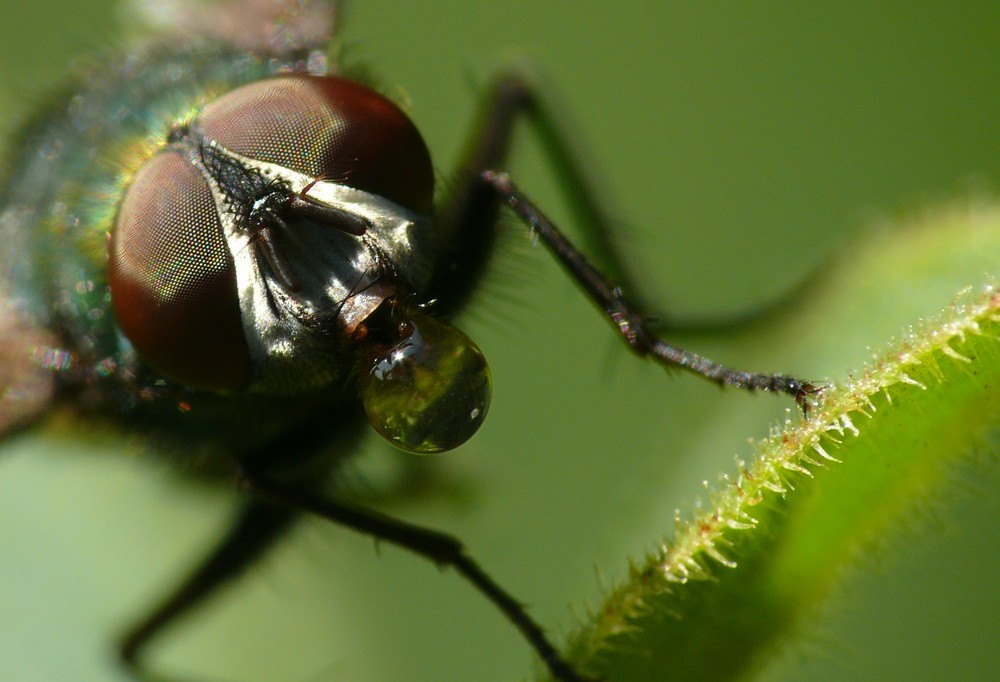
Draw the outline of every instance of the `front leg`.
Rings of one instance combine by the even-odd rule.
[[[609,214],[598,199],[595,187],[553,110],[527,80],[508,73],[498,78],[487,94],[478,125],[474,130],[463,162],[453,185],[451,197],[438,216],[445,243],[430,293],[445,313],[459,307],[474,287],[494,246],[500,205],[505,203],[536,234],[583,291],[594,302],[633,351],[664,366],[682,368],[718,384],[753,391],[759,390],[789,394],[805,412],[821,387],[783,374],[769,374],[733,369],[666,342],[654,330],[643,310],[641,294],[630,277],[624,260],[614,247]],[[515,125],[521,115],[538,131],[545,152],[588,245],[600,254],[600,267],[573,245],[499,169],[505,167]]]
[[[632,350],[640,356],[647,357],[666,367],[678,367],[694,373],[722,386],[731,386],[745,390],[779,392],[792,396],[803,411],[807,411],[813,396],[821,390],[819,386],[786,375],[760,373],[737,370],[721,365],[690,351],[671,345],[658,336],[637,308],[626,296],[621,289],[587,259],[510,180],[507,174],[486,170],[481,176],[483,182],[492,188],[553,254],[570,276],[601,311]]]

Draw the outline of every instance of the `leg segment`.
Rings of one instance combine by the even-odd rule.
[[[579,135],[562,109],[541,93],[549,90],[524,74],[511,71],[497,75],[483,99],[483,104],[466,144],[466,150],[448,189],[446,200],[438,211],[437,222],[445,241],[435,281],[429,289],[442,310],[449,313],[465,302],[465,293],[473,289],[494,244],[500,205],[494,192],[483,185],[480,176],[483,170],[505,168],[518,120],[523,117],[536,134],[580,234],[583,248],[590,253],[600,255],[599,266],[645,310],[652,307],[644,300],[618,247],[614,232],[615,218],[619,214],[596,189],[602,185]],[[771,308],[765,307],[735,321],[670,321],[669,327],[697,333],[732,328],[758,319]]]
[[[481,272],[494,242],[499,203],[505,203],[537,234],[594,303],[595,302],[634,351],[665,366],[683,368],[716,383],[753,391],[760,390],[790,394],[805,412],[819,386],[780,374],[763,374],[732,369],[665,342],[640,313],[645,307],[612,240],[610,215],[598,200],[594,185],[564,132],[565,126],[525,80],[509,73],[498,78],[489,92],[472,140],[452,190],[451,198],[438,217],[447,244],[438,278],[432,284],[431,292],[448,312],[464,303],[464,292],[470,291]],[[602,254],[600,268],[592,263],[519,191],[506,174],[494,171],[505,164],[517,116],[524,115],[536,130],[591,252]]]
[[[438,212],[437,222],[445,243],[430,291],[443,311],[449,312],[461,306],[481,274],[495,241],[500,204],[495,193],[480,180],[482,170],[503,167],[506,163],[518,119],[525,118],[537,135],[574,217],[582,230],[587,247],[594,252],[603,254],[602,265],[618,281],[632,290],[626,269],[608,230],[610,213],[598,198],[594,188],[596,184],[585,170],[588,166],[574,150],[580,146],[577,136],[567,134],[571,127],[539,93],[540,89],[523,75],[511,72],[497,76],[487,93],[458,170],[452,179],[447,199]]]
[[[555,678],[564,682],[586,682],[560,656],[541,628],[527,613],[522,605],[494,581],[466,552],[460,541],[453,537],[365,509],[351,506],[331,500],[307,490],[289,486],[265,478],[244,480],[245,485],[257,498],[272,504],[310,513],[355,531],[398,546],[426,558],[440,566],[452,568],[503,613],[533,647]]]
[[[686,369],[720,385],[731,386],[752,391],[759,390],[784,393],[792,396],[803,410],[807,410],[809,397],[820,390],[815,385],[780,374],[764,374],[736,370],[720,365],[694,353],[668,344],[652,331],[636,308],[604,273],[593,265],[541,212],[510,180],[506,174],[487,170],[482,173],[481,178],[541,240],[586,294],[601,310],[632,350],[642,356],[650,357],[661,365]]]
[[[265,553],[288,528],[297,515],[294,511],[251,501],[241,512],[229,533],[216,548],[176,589],[160,602],[150,614],[130,628],[119,644],[119,656],[127,667],[141,675],[145,674],[140,658],[141,652],[157,635],[184,615],[203,603],[216,590],[239,576],[257,559]]]

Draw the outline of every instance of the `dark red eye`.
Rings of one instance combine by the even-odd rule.
[[[232,390],[244,387],[250,379],[250,358],[242,326],[232,257],[225,243],[212,194],[201,174],[180,153],[164,151],[147,162],[135,177],[119,209],[111,242],[108,275],[114,310],[121,329],[146,362],[169,377],[192,387],[216,390]]]
[[[409,118],[393,103],[368,87],[342,78],[297,75],[256,82],[236,89],[206,106],[199,118],[205,137],[240,155],[279,165],[318,179],[332,181],[382,196],[417,213],[428,214],[432,207],[434,178],[429,154],[421,136]]]

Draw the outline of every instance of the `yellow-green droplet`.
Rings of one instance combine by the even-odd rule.
[[[490,405],[492,389],[490,372],[484,356],[476,344],[460,330],[445,322],[418,313],[403,325],[409,332],[399,342],[376,354],[369,372],[362,385],[362,400],[370,422],[381,435],[401,449],[418,454],[429,454],[453,449],[468,440],[482,424]]]

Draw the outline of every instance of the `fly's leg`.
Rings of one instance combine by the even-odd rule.
[[[736,370],[713,362],[697,354],[667,343],[650,329],[644,318],[618,287],[586,258],[503,173],[484,171],[481,177],[540,239],[591,300],[597,305],[630,348],[641,356],[649,357],[664,366],[682,368],[720,385],[754,391],[758,390],[784,393],[793,397],[803,411],[807,410],[812,396],[820,390],[818,386],[781,374],[768,374]]]
[[[481,274],[495,239],[500,204],[507,204],[538,236],[634,351],[665,366],[685,369],[720,385],[784,393],[792,396],[805,412],[820,387],[789,376],[742,371],[720,365],[694,353],[666,343],[656,332],[642,311],[642,304],[611,238],[611,219],[597,198],[593,185],[572,149],[560,123],[531,86],[515,74],[499,77],[488,94],[481,117],[454,185],[451,199],[440,212],[440,223],[447,245],[442,253],[438,279],[432,282],[431,294],[447,309],[463,304],[460,291],[468,291]],[[523,116],[539,131],[542,144],[590,248],[602,256],[600,268],[587,258],[513,185],[506,174],[497,171],[505,165],[517,117]]]
[[[593,181],[570,145],[565,132],[568,124],[561,121],[539,96],[537,87],[517,73],[505,73],[496,77],[486,94],[457,173],[450,181],[448,198],[438,211],[437,226],[443,235],[444,246],[430,291],[445,311],[461,306],[464,293],[473,290],[494,245],[501,203],[492,188],[482,182],[481,171],[505,167],[518,120],[524,118],[536,131],[576,223],[580,225],[590,250],[604,254],[602,264],[622,286],[633,289],[609,229],[612,223],[609,212],[597,197]]]
[[[238,459],[239,479],[250,500],[242,510],[236,522],[217,547],[146,616],[130,628],[120,642],[119,655],[124,664],[141,680],[165,679],[152,674],[142,660],[145,652],[159,635],[207,600],[210,596],[242,575],[249,566],[266,553],[302,513],[314,514],[334,523],[413,552],[443,567],[450,567],[499,609],[521,633],[545,663],[555,678],[564,682],[587,682],[562,659],[541,628],[527,613],[523,606],[490,577],[466,552],[461,542],[455,538],[371,511],[335,501],[318,492],[327,478],[325,465],[306,456],[277,468],[268,459],[269,447]],[[307,437],[291,443],[291,452],[298,446],[308,453],[311,443]]]
[[[245,485],[257,498],[274,505],[312,514],[376,539],[396,545],[428,559],[441,567],[452,568],[501,611],[536,651],[555,678],[563,682],[586,682],[559,654],[542,629],[527,613],[522,605],[490,577],[466,551],[459,540],[448,535],[418,526],[366,509],[352,506],[332,500],[306,489],[287,485],[267,478],[245,478]]]
[[[560,656],[541,628],[527,613],[521,604],[494,581],[466,552],[460,541],[450,536],[407,523],[372,511],[339,503],[312,492],[306,487],[286,484],[247,473],[243,483],[255,500],[246,506],[237,522],[220,544],[195,570],[146,617],[131,628],[120,643],[119,655],[127,667],[143,679],[150,679],[139,655],[154,638],[220,588],[238,577],[284,533],[292,521],[302,512],[314,514],[332,522],[416,553],[443,567],[451,567],[500,610],[522,634],[543,660],[555,678],[564,682],[586,682]]]
[[[254,501],[249,503],[241,510],[235,523],[217,547],[169,594],[145,617],[130,628],[120,642],[119,655],[124,664],[141,678],[146,679],[148,674],[141,660],[142,652],[152,640],[180,618],[202,604],[209,596],[238,577],[273,546],[274,542],[286,532],[297,515],[294,511]]]
[[[203,560],[145,615],[129,628],[119,641],[118,653],[121,661],[140,680],[164,680],[162,676],[152,673],[143,658],[164,631],[179,624],[186,615],[203,606],[215,594],[236,581],[286,534],[300,515],[299,511],[284,504],[273,504],[249,495],[229,530]],[[241,479],[247,475],[275,477],[303,488],[325,487],[337,465],[332,452],[350,452],[364,425],[358,420],[347,420],[335,434],[321,429],[291,434],[244,452],[233,453],[232,473]],[[275,452],[281,452],[281,457],[275,458]]]

